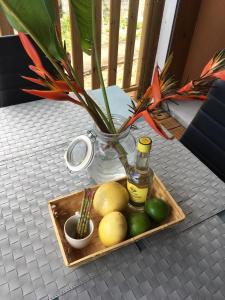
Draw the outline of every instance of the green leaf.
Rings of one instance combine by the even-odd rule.
[[[80,35],[80,41],[82,50],[89,55],[91,54],[92,50],[92,4],[93,0],[71,0],[71,2],[76,18],[78,28]]]
[[[0,0],[0,4],[2,7],[10,23],[17,31],[21,31],[27,33],[41,46],[54,58],[59,59],[63,56],[58,45],[55,28],[55,13],[54,4],[53,0]]]

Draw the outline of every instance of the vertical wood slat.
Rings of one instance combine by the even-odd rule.
[[[13,29],[9,23],[1,7],[0,8],[0,36],[9,35],[13,35],[14,33]]]
[[[97,50],[100,63],[101,63],[101,34],[102,16],[102,0],[95,0],[95,4],[96,20],[96,38]],[[97,69],[95,59],[95,54],[93,49],[91,64],[92,64],[92,89],[95,89],[100,87],[100,82],[99,84]]]
[[[127,88],[130,87],[131,77],[132,72],[133,60],[135,41],[136,36],[137,18],[138,14],[139,0],[130,0],[129,3],[128,25],[127,30],[126,46],[125,55],[124,69],[123,80],[123,88]]]
[[[194,34],[195,27],[197,20],[202,1],[200,0],[191,0],[187,1],[178,1],[175,19],[172,30],[172,35],[168,49],[168,54],[173,53],[174,58],[172,62],[169,70],[170,74],[174,76],[175,80],[179,82],[181,81],[189,51],[193,34]]]
[[[61,37],[61,26],[60,17],[61,1],[59,0],[54,0],[54,5],[56,17],[56,26],[60,39]]]
[[[139,55],[137,72],[137,76],[136,80],[139,87],[137,97],[141,96],[147,88],[151,82],[151,80],[155,59],[159,37],[162,18],[165,0],[146,0],[144,10],[144,18],[143,25]]]
[[[117,70],[117,64],[118,50],[119,32],[120,16],[120,12],[121,0],[110,0],[110,24],[109,45],[109,51],[108,72],[108,86],[116,84]]]
[[[70,0],[69,1],[69,6],[70,20],[71,34],[72,54],[72,63],[78,75],[80,82],[82,86],[84,85],[83,66],[83,53],[81,47],[78,28],[75,15],[73,11],[72,5]]]

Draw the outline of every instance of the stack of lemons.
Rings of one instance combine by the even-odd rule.
[[[111,246],[116,244],[122,241],[126,238],[127,232],[127,224],[126,220],[124,216],[121,212],[127,208],[129,197],[128,190],[120,184],[116,182],[110,182],[101,185],[96,192],[94,197],[93,204],[94,208],[98,214],[103,217],[99,224],[98,233],[100,239],[104,246]]]

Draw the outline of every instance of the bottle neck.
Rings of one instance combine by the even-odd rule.
[[[150,153],[144,153],[137,151],[136,157],[136,161],[135,164],[136,168],[141,170],[148,169],[149,167]]]

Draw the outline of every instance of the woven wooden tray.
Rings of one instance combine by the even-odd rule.
[[[79,250],[72,248],[68,243],[65,238],[63,229],[65,221],[77,211],[79,211],[81,202],[83,195],[83,191],[74,193],[49,201],[49,210],[62,255],[66,266],[73,267],[81,265],[113,251],[121,247],[125,246],[169,227],[185,219],[185,216],[182,210],[170,194],[157,176],[155,176],[153,186],[153,195],[163,199],[170,204],[171,208],[172,208],[170,216],[166,221],[159,226],[143,233],[133,238],[130,238],[112,247],[106,247],[102,245],[98,237],[98,225],[101,219],[101,216],[97,215],[93,208],[91,212],[91,219],[93,220],[95,228],[93,237],[90,243],[86,248]],[[126,179],[122,179],[117,181],[125,186],[126,184]],[[98,186],[91,187],[96,190]]]

